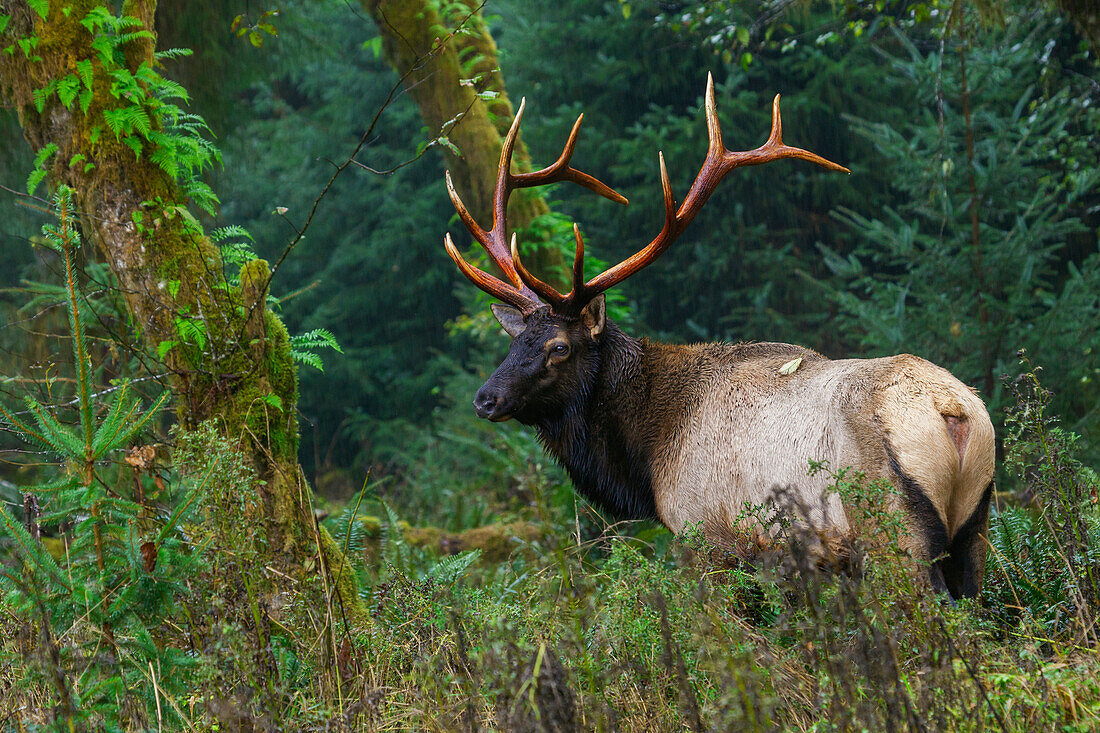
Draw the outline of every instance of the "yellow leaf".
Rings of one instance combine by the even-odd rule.
[[[779,369],[779,374],[786,376],[793,374],[798,368],[803,360],[801,356],[782,365]]]

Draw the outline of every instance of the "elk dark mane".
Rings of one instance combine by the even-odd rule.
[[[630,440],[611,416],[635,413],[624,399],[627,383],[643,377],[641,344],[610,322],[594,354],[582,388],[559,415],[535,422],[540,438],[548,450],[568,472],[578,490],[587,498],[605,509],[619,519],[657,519],[648,458],[639,448],[638,442]]]

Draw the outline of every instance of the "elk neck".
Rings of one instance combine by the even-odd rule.
[[[651,370],[646,365],[652,360],[646,352],[660,346],[632,338],[609,321],[592,361],[583,387],[556,417],[542,419],[535,424],[542,442],[567,471],[580,493],[621,519],[644,519],[657,518],[651,475],[651,453],[657,436],[648,399]]]

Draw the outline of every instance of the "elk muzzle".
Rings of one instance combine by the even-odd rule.
[[[472,404],[478,417],[496,422],[504,421],[511,419],[513,405],[508,404],[515,401],[509,399],[499,384],[494,384],[495,380],[489,379],[478,391]]]

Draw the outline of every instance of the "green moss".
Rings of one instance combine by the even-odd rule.
[[[397,525],[406,543],[414,547],[428,549],[440,554],[453,554],[473,550],[480,550],[483,562],[497,563],[505,561],[514,553],[527,544],[541,540],[545,535],[545,528],[539,523],[520,521],[503,524],[491,524],[454,533],[432,526],[414,527],[400,520]],[[358,518],[368,542],[377,542],[382,538],[383,522],[378,516],[365,515]]]
[[[320,543],[346,614],[350,626],[354,629],[368,629],[372,623],[368,608],[358,594],[358,584],[349,558],[345,556],[331,535],[324,527],[319,527]]]
[[[49,169],[51,183],[74,187],[81,209],[90,214],[86,232],[118,277],[134,322],[140,324],[150,351],[163,341],[180,341],[166,355],[181,424],[192,427],[213,418],[223,436],[240,448],[256,471],[255,491],[262,501],[268,549],[275,563],[292,566],[316,555],[317,542],[308,505],[309,490],[298,467],[297,370],[291,354],[289,335],[280,319],[266,309],[265,297],[271,269],[260,259],[242,267],[242,287],[234,290],[226,285],[219,250],[186,213],[187,202],[172,176],[151,160],[152,144],[143,140],[139,155],[111,132],[104,113],[126,103],[111,95],[111,72],[96,59],[91,46],[92,37],[80,22],[93,8],[110,6],[91,0],[65,5],[53,2],[47,22],[23,12],[10,33],[37,33],[42,61],[29,65],[24,59],[0,54],[0,84],[7,99],[18,111],[27,138],[38,151],[51,142],[59,146]],[[49,99],[41,115],[34,105],[34,91],[75,71],[78,62],[92,60],[91,100],[84,113],[77,101],[62,115],[56,95]],[[202,316],[204,333],[184,344],[178,333],[177,319]],[[338,572],[337,583],[347,604],[358,603],[354,577],[346,567]],[[338,549],[324,531],[320,540],[330,568],[346,566]],[[125,229],[138,212],[142,229],[135,232]],[[161,296],[152,300],[147,293],[160,290]],[[68,165],[79,154],[82,164]]]

